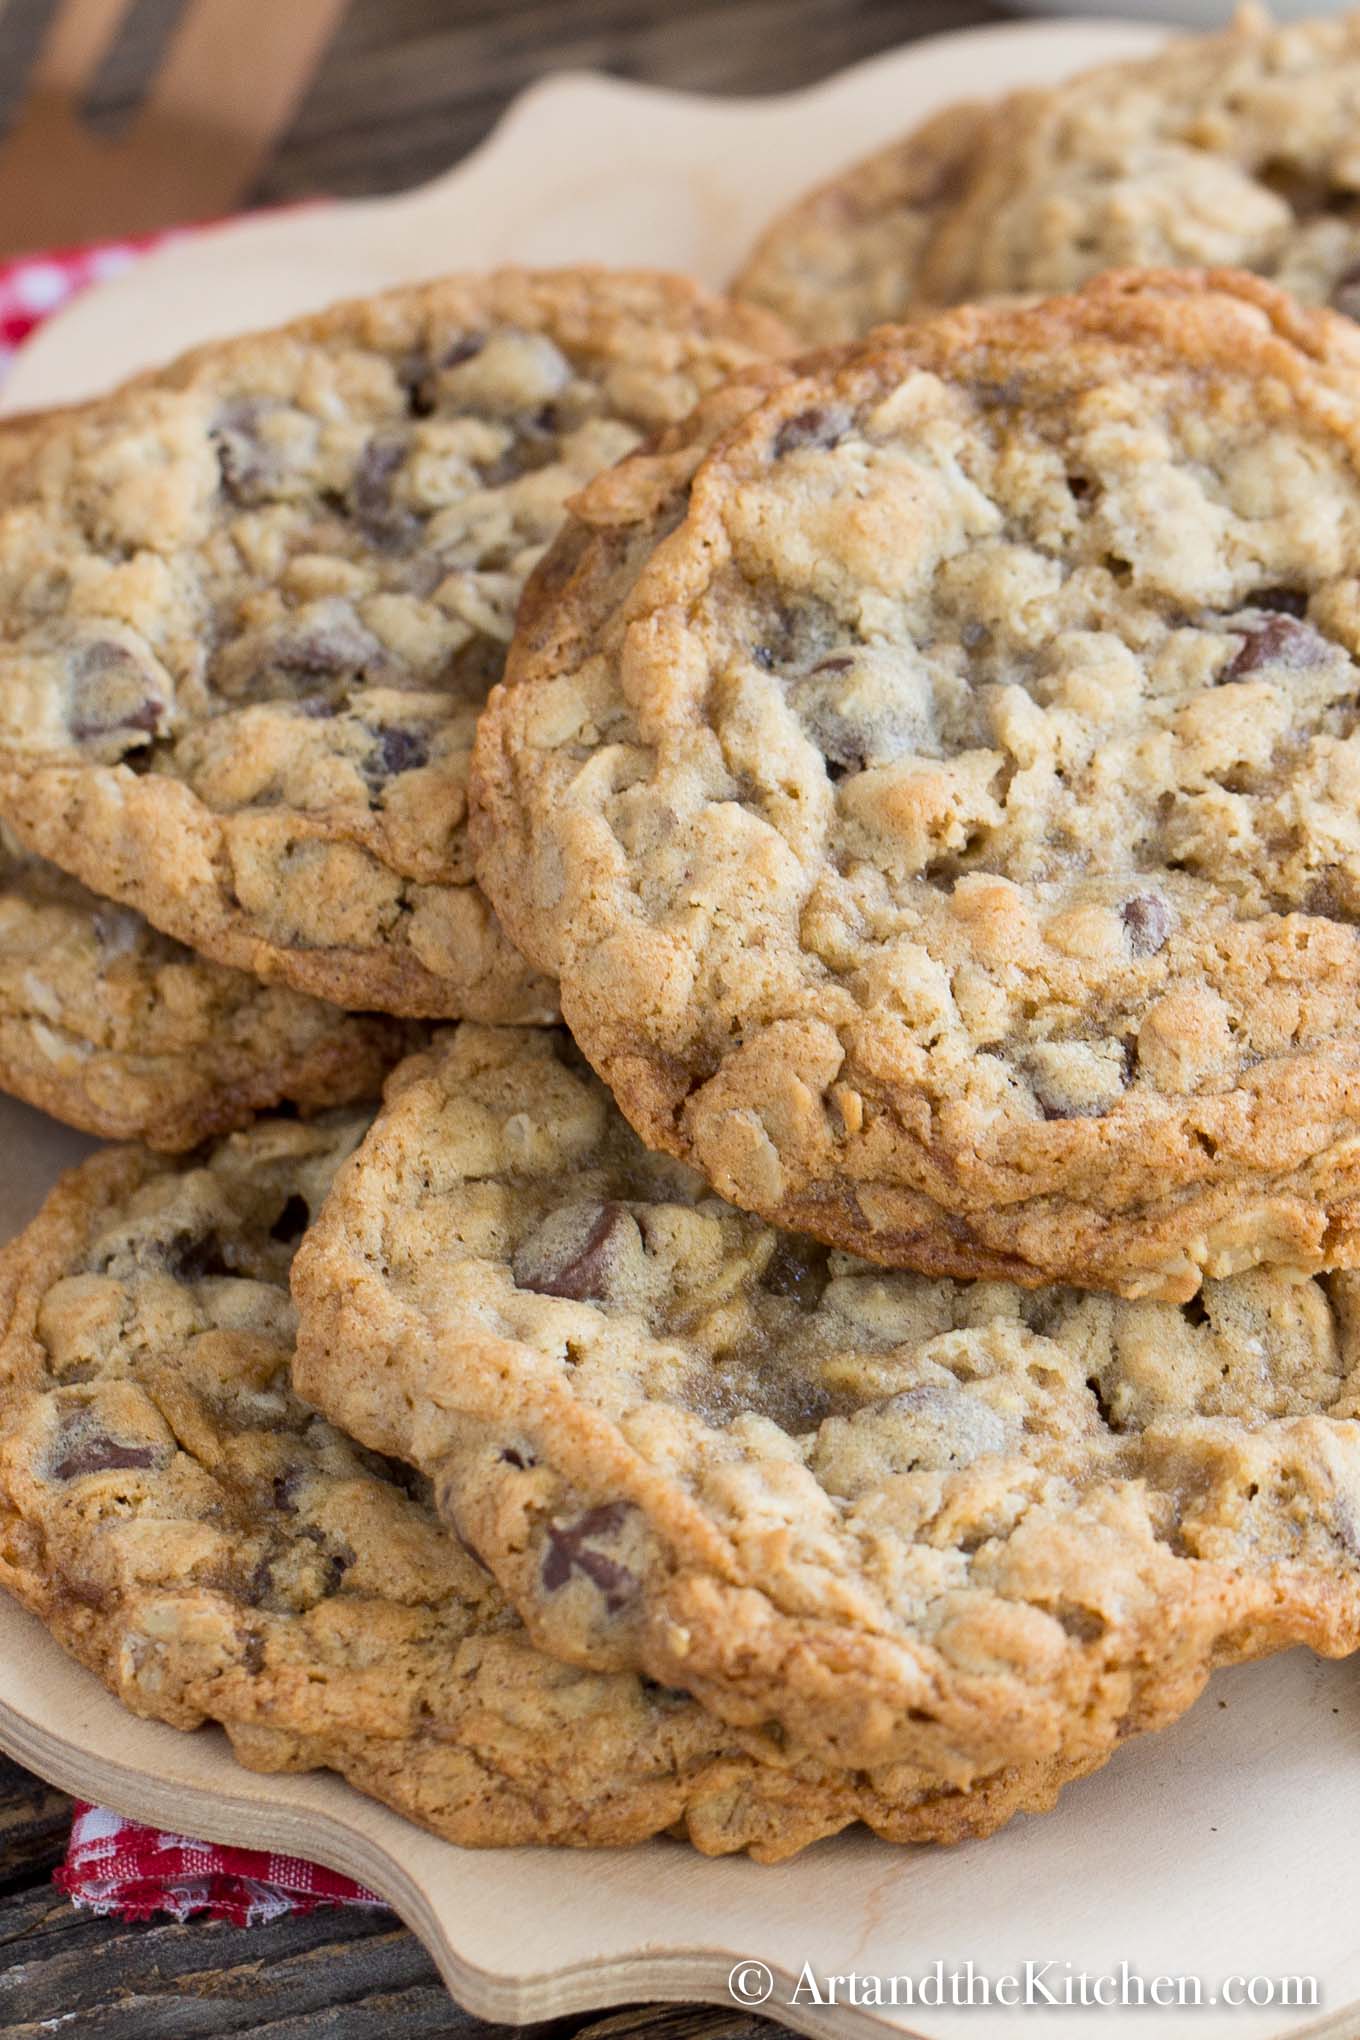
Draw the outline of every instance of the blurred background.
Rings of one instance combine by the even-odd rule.
[[[914,38],[1004,16],[986,0],[648,0],[340,0],[313,8],[309,0],[272,0],[264,13],[250,0],[0,0],[0,133],[13,138],[16,121],[44,90],[75,106],[91,134],[109,143],[127,138],[193,16],[213,47],[208,90],[193,76],[180,96],[198,122],[233,118],[261,22],[304,45],[288,52],[299,73],[275,132],[231,204],[287,201],[319,193],[343,196],[399,190],[439,173],[484,137],[514,94],[548,73],[582,66],[692,91],[726,94],[775,92],[813,83],[836,69]],[[56,141],[45,131],[43,149],[26,152],[21,165],[27,213],[46,217],[47,186],[66,175]],[[3,208],[0,254],[52,243],[26,234],[12,202]],[[168,223],[162,220],[92,218],[83,239]]]

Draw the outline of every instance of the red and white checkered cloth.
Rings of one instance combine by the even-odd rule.
[[[290,1912],[306,1913],[325,1906],[382,1906],[379,1896],[335,1872],[285,1855],[201,1843],[128,1820],[108,1810],[78,1803],[65,1862],[55,1873],[55,1882],[78,1905],[133,1921],[164,1911],[181,1921],[199,1912],[243,1926],[264,1924]]]
[[[289,1912],[309,1912],[321,1906],[382,1905],[377,1895],[333,1871],[287,1856],[201,1843],[128,1820],[108,1810],[78,1803],[65,1861],[54,1880],[79,1906],[138,1920],[165,1911],[180,1920],[202,1912],[244,1926],[267,1922]],[[193,231],[178,229],[116,243],[33,255],[0,265],[0,382],[20,344],[85,286],[119,275],[142,254]]]
[[[119,242],[55,251],[22,257],[0,265],[0,382],[18,348],[33,331],[87,285],[121,274],[143,253],[186,236],[193,229],[174,229]]]

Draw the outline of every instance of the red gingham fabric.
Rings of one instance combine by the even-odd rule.
[[[53,1881],[79,1906],[136,1921],[164,1911],[180,1921],[202,1912],[240,1926],[263,1924],[291,1912],[306,1913],[325,1906],[383,1906],[379,1896],[335,1872],[285,1855],[201,1843],[128,1820],[108,1810],[77,1803],[67,1854]]]
[[[175,229],[119,242],[34,254],[0,264],[0,382],[18,347],[32,331],[90,283],[106,280],[128,268],[141,254],[185,236],[188,230]]]
[[[55,1874],[55,1882],[79,1906],[137,1921],[165,1911],[180,1920],[201,1912],[245,1926],[324,1906],[381,1906],[377,1895],[337,1873],[285,1855],[210,1845],[133,1822],[104,1809],[77,1803],[65,1861]],[[0,265],[0,382],[17,348],[37,327],[87,285],[120,274],[143,253],[181,237],[189,230],[178,229],[117,243],[33,255]]]

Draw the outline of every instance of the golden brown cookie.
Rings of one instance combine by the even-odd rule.
[[[279,331],[215,345],[51,425],[27,460],[0,468],[0,804],[28,846],[214,959],[354,1008],[528,1021],[551,1017],[554,991],[517,957],[473,881],[466,841],[466,767],[477,711],[502,664],[521,587],[579,485],[783,337],[768,314],[730,306],[677,277],[584,270],[452,279],[337,308]]]
[[[294,1328],[286,1276],[296,1240],[366,1118],[348,1112],[311,1125],[265,1120],[192,1162],[166,1163],[137,1148],[102,1153],[63,1180],[34,1224],[0,1256],[0,1580],[133,1711],[185,1729],[220,1722],[241,1762],[263,1772],[325,1767],[462,1846],[624,1843],[674,1828],[710,1854],[743,1850],[772,1861],[860,1817],[894,1840],[948,1839],[993,1828],[1020,1808],[1049,1806],[1064,1778],[1098,1762],[1097,1751],[993,1774],[967,1794],[902,1765],[858,1775],[791,1758],[770,1734],[729,1729],[679,1693],[626,1673],[601,1675],[555,1663],[535,1650],[492,1582],[433,1513],[425,1484],[407,1468],[361,1449],[300,1402],[289,1384]]]
[[[1360,337],[1348,320],[1302,309],[1255,278],[1171,273],[1109,278],[1041,307],[961,309],[734,385],[666,448],[606,475],[578,500],[579,522],[481,723],[474,770],[478,872],[514,940],[560,982],[564,1018],[646,1142],[694,1162],[725,1198],[841,1247],[930,1273],[1078,1283],[1183,1298],[1207,1276],[1274,1261],[1316,1270],[1360,1256],[1360,846],[1353,821],[1360,774]]]
[[[299,1391],[365,1444],[416,1462],[445,1517],[497,1576],[541,1648],[599,1671],[641,1670],[750,1732],[776,1721],[789,1748],[852,1767],[902,1761],[965,1788],[1003,1766],[1092,1762],[1132,1731],[1164,1724],[1196,1698],[1213,1666],[1301,1642],[1338,1656],[1360,1642],[1360,1276],[1322,1282],[1260,1271],[1211,1285],[1187,1307],[1077,1292],[937,1281],[891,1272],[768,1226],[725,1204],[685,1165],[643,1149],[563,1033],[463,1027],[393,1073],[383,1113],[338,1177],[295,1262]]]
[[[290,1100],[308,1112],[374,1094],[391,1063],[420,1040],[421,1029],[380,1016],[351,1014],[300,993],[209,961],[157,932],[134,911],[98,898],[59,869],[21,850],[0,824],[0,1088],[90,1133],[113,1139],[141,1138],[157,1149],[180,1150],[250,1120],[256,1111]]]

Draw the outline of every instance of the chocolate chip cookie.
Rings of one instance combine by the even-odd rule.
[[[1302,1641],[1340,1655],[1360,1640],[1360,1276],[1316,1280],[1260,1271],[1211,1285],[1187,1307],[1060,1289],[1036,1292],[896,1274],[767,1226],[724,1203],[685,1165],[643,1149],[564,1034],[463,1027],[393,1073],[377,1124],[342,1170],[295,1263],[299,1391],[364,1443],[420,1465],[447,1520],[502,1582],[536,1642],[559,1658],[606,1670],[637,1667],[746,1729],[777,1721],[790,1746],[848,1766],[904,1761],[962,1785],[1005,1764],[1088,1762],[1133,1730],[1163,1724],[1196,1698],[1212,1666]]]
[[[0,1088],[88,1132],[114,1139],[141,1138],[157,1149],[179,1150],[249,1121],[257,1110],[290,1100],[309,1112],[375,1093],[385,1070],[419,1039],[419,1028],[378,1016],[357,1015],[211,962],[159,933],[132,910],[100,899],[55,867],[22,851],[0,824]]]
[[[64,1179],[35,1223],[0,1258],[0,1580],[134,1711],[185,1729],[219,1721],[243,1763],[262,1772],[327,1767],[426,1826],[464,1845],[621,1843],[672,1828],[707,1852],[779,1857],[861,1818],[893,1840],[948,1839],[993,1828],[1020,1808],[1049,1806],[1063,1779],[1099,1761],[1093,1748],[1056,1763],[998,1770],[967,1793],[901,1764],[858,1776],[790,1756],[770,1732],[729,1729],[682,1694],[626,1673],[599,1674],[558,1664],[537,1652],[487,1575],[438,1521],[421,1478],[358,1447],[298,1400],[289,1383],[294,1321],[286,1283],[295,1241],[367,1117],[348,1113],[311,1124],[263,1121],[192,1163],[168,1164],[137,1148],[103,1153]]]
[[[767,313],[732,307],[678,278],[578,270],[449,280],[336,309],[277,332],[211,347],[51,426],[27,461],[0,466],[0,803],[29,846],[214,959],[354,1008],[525,1021],[549,1018],[555,994],[514,952],[473,881],[466,842],[466,770],[475,716],[502,663],[524,577],[558,527],[567,495],[783,336]]]
[[[948,132],[949,115],[859,165],[782,216],[764,236],[736,288],[777,308],[808,339],[842,339],[917,307],[996,295],[1069,290],[1103,270],[1126,266],[1232,265],[1262,274],[1306,299],[1360,314],[1360,12],[1280,27],[1252,8],[1221,32],[1178,39],[1151,58],[1104,65],[1052,89],[1022,92],[993,107],[958,109],[961,153],[938,202],[923,213],[911,166],[921,161],[926,180],[932,135]]]
[[[475,765],[479,874],[513,938],[539,968],[560,975],[563,1017],[646,1141],[695,1163],[725,1198],[829,1243],[927,1273],[1075,1283],[1172,1298],[1258,1262],[1333,1268],[1360,1259],[1360,837],[1360,666],[1360,332],[1249,277],[1171,272],[1106,278],[1047,306],[964,308],[733,387],[675,443],[596,484],[481,725]]]

